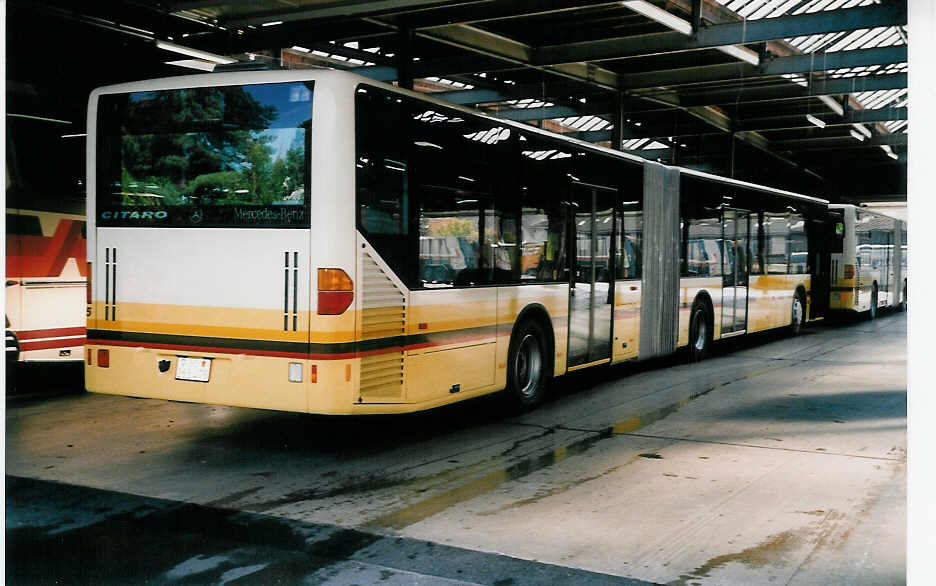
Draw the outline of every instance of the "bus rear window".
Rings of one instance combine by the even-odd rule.
[[[98,109],[98,131],[96,208],[98,226],[195,227],[308,227],[309,218],[309,149],[313,83],[301,82],[146,91],[101,96]]]
[[[832,232],[829,239],[830,243],[829,248],[830,253],[843,253],[844,248],[845,224],[844,213],[840,210],[830,210],[829,215],[832,228]]]

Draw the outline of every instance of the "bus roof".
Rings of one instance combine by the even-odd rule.
[[[600,152],[641,165],[649,164],[656,165],[662,164],[635,155],[541,129],[521,122],[498,118],[477,110],[435,98],[431,95],[401,88],[347,71],[327,69],[307,69],[301,70],[245,71],[211,73],[158,78],[101,87],[91,91],[90,100],[104,94],[217,86],[262,83],[274,83],[296,81],[321,81],[346,86],[352,90],[362,83],[413,97],[431,104],[458,110],[470,115],[479,116],[516,129],[563,141],[588,149]],[[679,169],[681,173],[736,186],[822,205],[829,205],[828,200],[722,176],[678,166],[666,166]]]

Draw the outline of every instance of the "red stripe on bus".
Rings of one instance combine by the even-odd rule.
[[[37,330],[20,331],[16,332],[17,337],[21,340],[70,336],[86,335],[86,327],[71,327],[69,328],[61,328]]]
[[[85,345],[86,339],[82,337],[80,338],[73,338],[41,341],[37,342],[24,342],[20,344],[20,351],[28,351],[58,348],[67,348],[81,346]]]
[[[305,353],[299,353],[258,350],[234,348],[224,348],[204,346],[193,346],[179,345],[131,341],[101,340],[90,339],[86,342],[90,345],[136,347],[143,347],[156,349],[210,353],[217,354],[244,354],[275,357],[283,357],[305,359],[311,355]]]
[[[406,345],[405,347],[395,346],[363,351],[338,353],[303,353],[234,348],[225,348],[208,346],[182,345],[132,341],[103,340],[91,339],[86,341],[90,345],[134,347],[143,347],[155,349],[223,354],[240,354],[273,357],[282,357],[313,360],[336,360],[356,358],[424,348],[444,346],[489,338],[493,338],[489,335],[467,336],[453,340],[447,340],[436,342],[428,342]]]

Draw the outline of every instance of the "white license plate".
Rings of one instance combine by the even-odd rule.
[[[201,382],[208,382],[209,380],[212,359],[206,358],[178,357],[176,373],[176,379]]]

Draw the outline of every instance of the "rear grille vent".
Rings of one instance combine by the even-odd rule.
[[[362,322],[362,338],[367,339],[400,336],[404,334],[405,320],[405,296],[370,256],[365,251],[363,261]]]
[[[402,337],[405,333],[406,307],[406,296],[381,268],[371,255],[364,251],[362,255],[361,340],[384,338],[399,338],[400,342],[387,352],[363,356],[361,360],[360,393],[359,402],[387,402],[401,400],[403,393],[403,380],[404,358],[402,343]]]
[[[361,359],[361,371],[360,398],[361,402],[382,402],[401,399],[402,395],[403,373],[403,354],[400,350],[395,352],[365,356]]]

